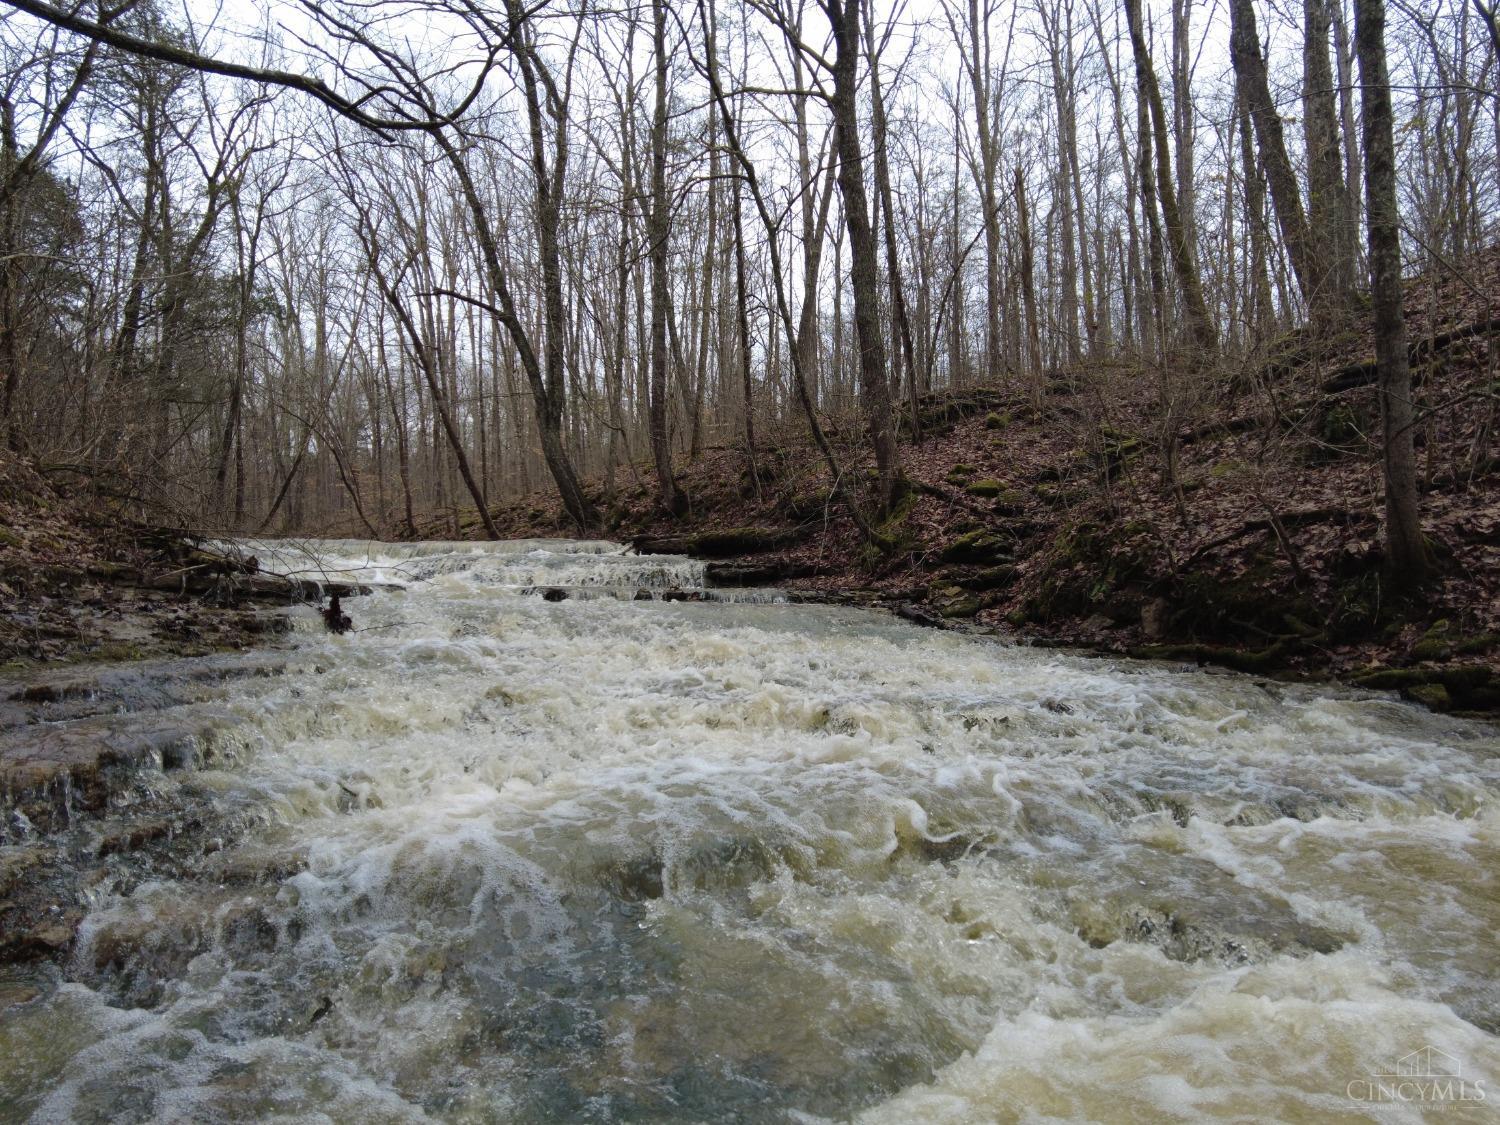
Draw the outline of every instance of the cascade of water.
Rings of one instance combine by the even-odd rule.
[[[571,596],[579,591],[702,590],[702,568],[688,559],[635,557],[616,544],[243,544],[269,569],[405,588],[347,602],[355,633],[294,632],[271,672],[172,677],[136,702],[165,711],[212,702],[236,715],[234,751],[181,781],[228,846],[177,836],[159,867],[100,887],[64,982],[0,1018],[0,1115],[44,1121],[325,1117],[337,1120],[807,1120],[1189,1119],[1215,1116],[1296,1121],[1385,1112],[1359,1082],[1430,1045],[1469,1086],[1500,1077],[1500,994],[1492,938],[1500,924],[1500,739],[1493,730],[1367,695],[1069,655],[926,631],[878,614],[769,600],[673,601]],[[545,587],[571,591],[564,602],[516,595]],[[123,673],[98,690],[132,692]]]

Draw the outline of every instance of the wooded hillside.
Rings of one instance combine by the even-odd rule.
[[[134,497],[143,513],[229,530],[303,531],[336,522],[380,534],[411,530],[427,514],[557,487],[577,523],[601,518],[577,493],[580,473],[616,483],[650,458],[664,508],[682,510],[672,473],[714,446],[739,448],[744,461],[815,426],[825,462],[874,452],[881,472],[870,515],[895,501],[900,468],[891,437],[930,392],[986,384],[1038,402],[1059,372],[1119,362],[1154,379],[1161,436],[1188,429],[1226,387],[1279,355],[1287,332],[1308,321],[1307,360],[1332,365],[1369,285],[1367,91],[1389,89],[1401,270],[1451,276],[1497,235],[1497,26],[1483,0],[1440,7],[1306,1],[1298,19],[1246,0],[1207,17],[1190,5],[949,3],[925,12],[838,0],[598,9],[587,4],[489,5],[444,0],[270,11],[265,28],[193,23],[151,0],[74,13],[29,0],[6,7],[0,202],[0,408],[6,441],[50,475],[80,473]],[[1390,75],[1388,88],[1364,75],[1356,30],[1362,11]]]
[[[1224,563],[1312,601],[1267,617],[1210,590],[1215,632],[1264,649],[1329,632],[1343,567],[1411,600],[1427,581],[1480,580],[1494,469],[1500,209],[1500,31],[1491,5],[1306,0],[1297,11],[1241,0],[1207,14],[1186,1],[948,2],[927,11],[851,0],[654,3],[626,9],[449,0],[267,8],[262,26],[196,19],[147,0],[98,9],[6,0],[0,142],[0,420],[6,444],[52,484],[96,491],[144,522],[236,533],[495,536],[524,527],[684,536],[734,524],[845,529],[839,572],[878,585],[931,562],[994,563],[981,588],[960,574],[934,599],[985,617],[1130,617]],[[1197,628],[1174,609],[1163,635]]]

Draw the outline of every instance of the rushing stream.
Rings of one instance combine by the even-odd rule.
[[[703,585],[697,563],[629,555],[613,544],[320,544],[316,561],[287,545],[251,544],[264,566],[393,587],[345,604],[357,631],[334,637],[305,609],[284,653],[218,657],[219,674],[118,687],[117,710],[221,707],[234,715],[198,770],[160,776],[225,842],[101,883],[62,981],[0,1015],[0,1120],[662,1121],[1331,1120],[1495,1120],[1500,1067],[1500,741],[1493,727],[1442,718],[1387,698],[1071,655],[930,631],[873,612],[787,603],[766,592],[680,603],[639,594]],[[1419,1068],[1450,1086],[1399,1098],[1398,1078]]]

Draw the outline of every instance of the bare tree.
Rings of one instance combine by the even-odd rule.
[[[1176,191],[1172,178],[1165,113],[1142,24],[1140,0],[1125,0],[1139,87],[1144,94],[1155,151],[1156,177],[1156,195],[1162,211],[1167,246],[1196,349],[1202,358],[1212,358],[1217,352],[1217,333],[1208,313],[1194,251],[1184,227]]]
[[[1361,78],[1368,242],[1383,436],[1387,559],[1394,580],[1407,589],[1421,581],[1429,569],[1428,553],[1420,526],[1412,425],[1414,416],[1403,304],[1399,214],[1397,204],[1393,114],[1386,57],[1384,0],[1355,0],[1355,43]]]
[[[651,204],[647,226],[651,270],[650,419],[651,443],[662,507],[676,516],[686,511],[687,499],[676,483],[673,470],[668,423],[667,381],[667,337],[668,267],[670,228],[670,207],[666,181],[666,159],[668,111],[667,92],[668,67],[665,0],[652,0],[655,97],[650,140],[651,179]]]

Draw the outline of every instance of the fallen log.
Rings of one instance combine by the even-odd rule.
[[[1249,520],[1230,532],[1220,535],[1196,548],[1187,558],[1183,565],[1188,566],[1209,552],[1256,532],[1276,532],[1276,522],[1284,528],[1302,526],[1339,518],[1357,518],[1359,514],[1344,508],[1318,508]]]
[[[1494,317],[1412,342],[1408,348],[1409,360],[1414,364],[1463,340],[1500,332],[1500,317]],[[1373,384],[1378,376],[1378,367],[1375,359],[1347,365],[1339,369],[1320,385],[1324,394],[1336,394],[1348,390]],[[1421,373],[1414,370],[1412,374],[1414,386],[1420,385]]]

